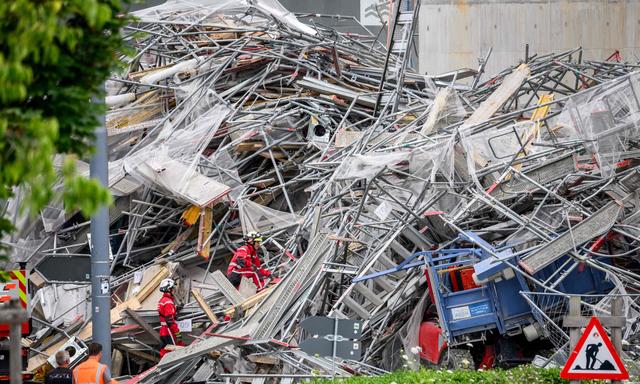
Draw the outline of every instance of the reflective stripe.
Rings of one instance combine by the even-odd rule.
[[[19,290],[19,296],[22,302],[26,304],[27,300],[27,297],[26,292],[22,291],[24,290]]]
[[[15,271],[12,272],[12,273],[22,284],[26,286],[26,278],[24,274],[21,271],[17,270]]]
[[[106,365],[105,365],[88,360],[77,367],[73,370],[73,384],[106,384],[102,378],[107,369]],[[88,376],[93,374],[90,370],[95,369],[95,378]],[[89,380],[94,379],[94,382]],[[80,371],[82,368],[82,374]]]
[[[253,276],[254,275],[258,275],[255,272],[251,271],[233,271],[233,273],[235,273],[245,275]]]
[[[104,383],[104,380],[102,380],[104,373],[106,370],[107,366],[99,363],[96,375],[96,379],[95,382],[97,383],[101,383],[106,384],[108,383]]]

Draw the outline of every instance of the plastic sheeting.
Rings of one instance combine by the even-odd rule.
[[[221,105],[217,105],[198,117],[192,122],[181,129],[174,129],[170,126],[165,127],[160,133],[155,141],[145,146],[124,160],[125,171],[141,181],[150,183],[155,187],[177,198],[202,207],[210,204],[231,191],[229,187],[203,174],[198,170],[201,160],[202,153],[217,131],[221,123],[230,111],[228,107]]]
[[[80,319],[85,319],[90,310],[90,287],[86,285],[66,284],[55,284],[48,285],[37,291],[31,303],[32,307],[38,307],[42,312],[46,321],[51,322],[61,321],[61,325],[66,327]]]
[[[399,334],[402,339],[402,343],[404,348],[404,352],[407,356],[407,367],[413,370],[418,370],[420,366],[420,355],[419,336],[420,326],[423,321],[423,318],[428,297],[428,290],[425,290],[420,300],[415,307],[410,318]]]
[[[231,189],[229,196],[232,200],[237,200],[240,196],[245,187],[245,186],[242,182],[234,160],[226,149],[220,149],[212,154],[209,158],[210,164],[213,169],[209,169],[207,174],[212,178],[221,183],[230,187]]]
[[[343,161],[336,171],[336,180],[358,179],[362,178],[370,180],[386,167],[392,169],[399,169],[406,168],[407,164],[403,164],[409,159],[409,152],[393,152],[391,153],[375,153],[364,155],[355,155]]]
[[[455,144],[455,135],[437,144],[423,147],[416,148],[411,154],[409,162],[409,173],[418,177],[434,182],[438,181],[437,175],[442,176],[447,181],[453,183],[454,168]]]
[[[132,13],[134,16],[145,22],[163,22],[170,18],[173,22],[178,18],[188,23],[216,22],[222,24],[222,20],[216,20],[215,13],[230,13],[235,11],[240,14],[244,12],[248,19],[242,21],[248,25],[257,22],[259,23],[265,21],[250,15],[249,8],[253,7],[276,20],[285,24],[291,28],[310,35],[315,35],[316,31],[312,28],[302,23],[276,0],[170,0],[160,5]]]
[[[303,220],[302,216],[295,214],[280,211],[267,207],[246,199],[242,199],[238,201],[238,205],[243,233],[254,231],[263,233],[267,232],[271,232],[302,224]]]
[[[540,142],[561,142],[583,141],[586,148],[594,157],[603,177],[609,177],[614,174],[617,162],[621,159],[621,153],[627,146],[628,140],[637,138],[640,131],[640,73],[635,73],[612,84],[607,84],[607,87],[599,86],[578,94],[569,99],[560,115],[552,121],[552,131],[541,138]]]
[[[406,322],[393,337],[393,341],[389,342],[383,353],[384,368],[391,371],[402,369],[418,370],[421,366],[420,359],[419,332],[428,300],[428,291],[425,291],[420,299],[415,306],[410,317]]]

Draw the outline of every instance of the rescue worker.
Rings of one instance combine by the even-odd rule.
[[[102,345],[95,343],[91,343],[88,348],[88,352],[89,356],[88,359],[76,367],[73,371],[73,384],[117,384],[118,382],[111,378],[109,367],[99,362],[102,356]]]
[[[158,310],[161,327],[159,332],[161,340],[161,348],[159,352],[161,359],[166,353],[170,352],[165,348],[168,345],[184,345],[181,339],[181,334],[175,317],[177,312],[174,297],[176,284],[174,280],[170,279],[165,279],[160,283],[159,290],[164,293],[158,304]]]
[[[230,282],[238,289],[243,276],[251,279],[259,291],[264,287],[266,278],[270,277],[270,272],[266,269],[262,268],[260,259],[258,256],[257,251],[260,247],[262,240],[261,234],[251,231],[244,238],[245,244],[237,249],[227,269],[227,276]]]

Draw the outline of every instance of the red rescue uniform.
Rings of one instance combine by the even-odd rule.
[[[178,336],[180,332],[175,316],[177,311],[172,293],[165,292],[158,303],[158,312],[159,314],[161,327],[159,332],[162,343],[162,347],[160,351],[160,356],[161,358],[168,352],[165,348],[166,345],[185,345],[179,340]]]
[[[261,262],[257,254],[256,250],[252,244],[245,244],[237,249],[227,269],[227,275],[231,283],[237,288],[239,287],[242,277],[252,278],[251,279],[258,289],[264,288],[264,279],[270,276],[270,272],[268,270],[261,268]]]

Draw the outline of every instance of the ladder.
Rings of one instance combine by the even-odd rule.
[[[411,49],[415,46],[414,35],[417,24],[421,1],[417,0],[396,0],[396,6],[394,11],[390,18],[389,45],[386,57],[374,110],[374,116],[380,108],[380,103],[386,80],[395,81],[395,95],[392,108],[390,112],[393,113],[397,108],[399,102],[399,98],[404,82],[405,72],[408,66],[411,55]],[[393,68],[389,69],[389,62],[391,53],[395,58]]]
[[[376,321],[379,317],[383,316],[390,303],[391,298],[396,297],[397,289],[408,272],[399,269],[397,273],[379,276],[374,279],[359,282],[351,284],[334,305],[331,312],[340,317],[363,320],[367,323]],[[399,229],[388,237],[387,244],[380,249],[368,265],[360,269],[358,276],[373,274],[383,271],[397,268],[398,264],[392,255],[396,255],[398,259],[404,260],[412,256],[413,252],[397,241],[398,235],[402,235],[411,242],[419,249],[428,249],[429,244],[425,237],[411,225]]]
[[[330,249],[332,244],[328,239],[327,235],[323,233],[317,233],[310,242],[306,252],[298,260],[293,268],[269,295],[269,296],[260,303],[252,313],[246,324],[259,323],[251,334],[251,338],[260,340],[273,337],[277,330],[277,326],[281,319],[294,303],[296,296],[305,289],[311,279],[312,281],[320,271],[324,258]]]
[[[212,283],[233,306],[239,305],[241,303],[247,298],[242,296],[238,290],[230,283],[228,279],[220,270],[217,270],[212,273]]]

